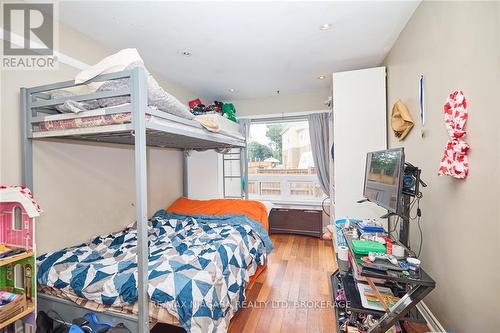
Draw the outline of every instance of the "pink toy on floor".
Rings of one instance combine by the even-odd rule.
[[[333,225],[329,225],[331,224],[327,225],[327,231],[322,235],[322,239],[327,240],[331,240],[333,239],[334,229]]]

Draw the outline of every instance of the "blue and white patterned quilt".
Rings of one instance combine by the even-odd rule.
[[[241,307],[245,297],[244,292],[250,278],[256,271],[259,265],[265,264],[266,257],[273,247],[268,235],[260,224],[242,215],[206,216],[185,216],[170,214],[160,209],[150,221],[149,232],[149,280],[148,293],[151,299],[174,315],[188,332],[225,332],[234,313]],[[137,299],[137,232],[134,224],[119,232],[95,237],[90,243],[42,255],[38,259],[37,279],[39,284],[74,293],[78,296],[101,304],[117,306],[136,303]]]

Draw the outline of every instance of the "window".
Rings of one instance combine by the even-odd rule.
[[[254,122],[250,125],[249,135],[247,148],[248,152],[248,190],[250,199],[258,199],[279,202],[318,202],[325,197],[318,180],[312,155],[308,122],[304,120],[285,121]]]
[[[12,219],[12,229],[15,230],[19,231],[22,230],[22,211],[20,207],[19,206],[15,206],[13,210]]]

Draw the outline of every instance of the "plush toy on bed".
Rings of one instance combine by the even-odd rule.
[[[225,103],[222,108],[223,116],[230,120],[236,122],[236,110],[233,104],[231,103]]]

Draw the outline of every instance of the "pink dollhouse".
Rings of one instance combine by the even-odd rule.
[[[22,187],[12,187],[0,186],[0,292],[18,295],[14,300],[0,305],[0,333],[7,333],[21,332],[28,333],[34,332],[35,324],[36,283],[34,278],[35,258],[35,249],[34,220],[43,211],[34,199],[29,189]]]
[[[21,248],[28,250],[33,250],[34,244],[34,219],[40,215],[41,209],[37,202],[34,200],[30,190],[24,187],[12,187],[0,186],[0,243],[8,247]]]

